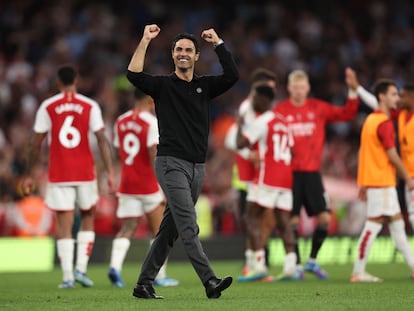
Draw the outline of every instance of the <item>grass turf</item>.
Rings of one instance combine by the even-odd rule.
[[[125,264],[123,271],[123,277],[128,286],[122,289],[111,287],[107,278],[107,265],[89,265],[88,274],[95,283],[94,288],[82,288],[78,283],[75,289],[58,289],[57,286],[61,279],[61,273],[59,267],[48,273],[0,273],[0,310],[97,310],[101,311],[108,310],[114,311],[129,310],[218,310],[222,311],[229,310],[319,310],[413,310],[414,298],[413,292],[414,282],[408,276],[410,271],[405,264],[368,264],[368,271],[386,280],[382,283],[371,284],[367,283],[352,284],[348,280],[352,265],[324,265],[330,276],[329,280],[319,280],[307,273],[304,281],[295,282],[291,281],[267,283],[240,283],[235,280],[230,288],[223,292],[221,299],[207,299],[201,284],[189,262],[170,262],[168,268],[169,276],[180,280],[180,285],[176,287],[156,287],[157,294],[165,296],[165,300],[149,300],[137,299],[132,296],[132,289],[140,268],[139,264]],[[229,274],[236,278],[241,271],[242,263],[233,261],[212,261],[212,266],[219,277]],[[272,267],[270,272],[276,276],[282,267]]]

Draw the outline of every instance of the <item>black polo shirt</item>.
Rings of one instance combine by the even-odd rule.
[[[154,99],[159,128],[159,143],[156,155],[165,156],[172,156],[196,163],[201,163],[205,162],[208,143],[208,138],[210,126],[210,103],[211,99],[222,94],[235,84],[238,79],[238,70],[231,54],[225,49],[224,44],[220,44],[215,50],[223,69],[223,74],[215,76],[194,76],[192,81],[188,82],[180,79],[174,73],[167,75],[151,75],[145,72],[136,73],[128,71],[127,77],[132,84]]]

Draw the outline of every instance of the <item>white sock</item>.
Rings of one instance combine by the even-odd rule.
[[[95,238],[95,233],[92,231],[79,231],[77,237],[77,252],[76,269],[83,273],[86,273],[87,269],[88,262],[91,254]]]
[[[414,255],[410,245],[408,241],[407,236],[405,230],[405,225],[403,219],[393,221],[389,224],[390,234],[394,242],[396,247],[402,254],[409,267],[413,270],[414,268]]]
[[[57,253],[59,258],[62,271],[63,275],[63,281],[74,280],[73,269],[74,247],[74,243],[76,242],[72,239],[60,239],[58,240],[57,241]]]
[[[127,238],[115,238],[113,241],[112,246],[110,262],[110,267],[120,271],[122,270],[123,263],[130,246],[130,240]]]
[[[267,268],[265,262],[265,250],[263,249],[259,249],[261,250],[254,251],[253,254],[253,270],[260,273],[264,273],[267,272]]]
[[[159,280],[163,279],[167,277],[167,259],[161,267],[156,277],[157,280]]]
[[[353,274],[359,274],[365,272],[365,268],[367,259],[369,255],[370,249],[372,245],[378,234],[382,228],[382,224],[370,221],[366,221],[365,225],[362,231],[358,242],[357,251],[357,258],[356,258],[353,270]]]
[[[245,254],[245,261],[248,272],[249,271],[253,270],[254,266],[254,254],[253,250],[249,249],[246,249]]]
[[[286,254],[284,264],[283,270],[283,274],[288,275],[294,275],[296,270],[296,266],[297,256],[295,252],[288,252],[290,253]]]

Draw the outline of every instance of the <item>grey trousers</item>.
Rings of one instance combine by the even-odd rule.
[[[167,258],[170,250],[179,236],[182,240],[185,251],[201,281],[203,284],[215,275],[212,269],[198,237],[199,229],[196,219],[195,204],[201,191],[202,186],[205,176],[205,163],[193,163],[177,158],[169,156],[157,156],[155,164],[155,170],[158,181],[166,197],[167,201],[166,207],[160,227],[159,231],[154,240],[144,260],[137,284],[152,284],[160,268]]]

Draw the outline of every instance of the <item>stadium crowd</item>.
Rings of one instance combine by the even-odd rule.
[[[136,1],[128,0],[91,2],[79,1],[39,1],[29,0],[15,1],[8,0],[0,2],[0,235],[16,234],[15,212],[22,200],[19,184],[24,164],[24,155],[32,130],[35,113],[41,101],[57,92],[54,82],[55,68],[64,63],[75,63],[80,73],[79,92],[95,99],[101,106],[108,136],[112,140],[112,129],[117,116],[131,107],[133,100],[132,86],[125,78],[128,61],[145,24],[152,22],[159,24],[163,30],[150,48],[146,60],[145,68],[152,73],[169,73],[173,68],[169,51],[170,40],[175,34],[185,31],[198,35],[205,27],[215,27],[237,60],[241,78],[233,88],[215,100],[212,107],[212,129],[207,164],[207,179],[203,190],[213,208],[214,233],[233,234],[241,231],[237,211],[237,198],[232,186],[233,153],[223,146],[225,132],[232,123],[239,104],[249,91],[249,75],[258,66],[272,70],[278,75],[277,100],[287,97],[285,87],[287,75],[292,69],[303,69],[309,74],[313,96],[342,106],[346,98],[346,85],[344,81],[344,67],[349,66],[357,70],[361,84],[368,87],[379,77],[391,78],[400,86],[414,77],[413,38],[413,24],[414,4],[408,1],[398,0],[390,2],[384,0],[335,2],[327,1],[310,2],[298,0],[288,1],[218,1],[212,0],[168,2],[164,1]],[[328,126],[322,172],[325,177],[334,181],[330,185],[340,182],[354,188],[360,127],[368,110],[362,104],[355,121]],[[116,220],[114,199],[105,195],[105,184],[100,182],[101,198],[97,216],[96,233],[114,236],[119,225]],[[210,48],[201,43],[201,57],[196,66],[196,71],[218,74],[220,67]],[[47,157],[37,169],[38,193],[42,198],[47,177]],[[103,164],[98,162],[98,179],[100,174]],[[147,234],[139,231],[137,236]]]

